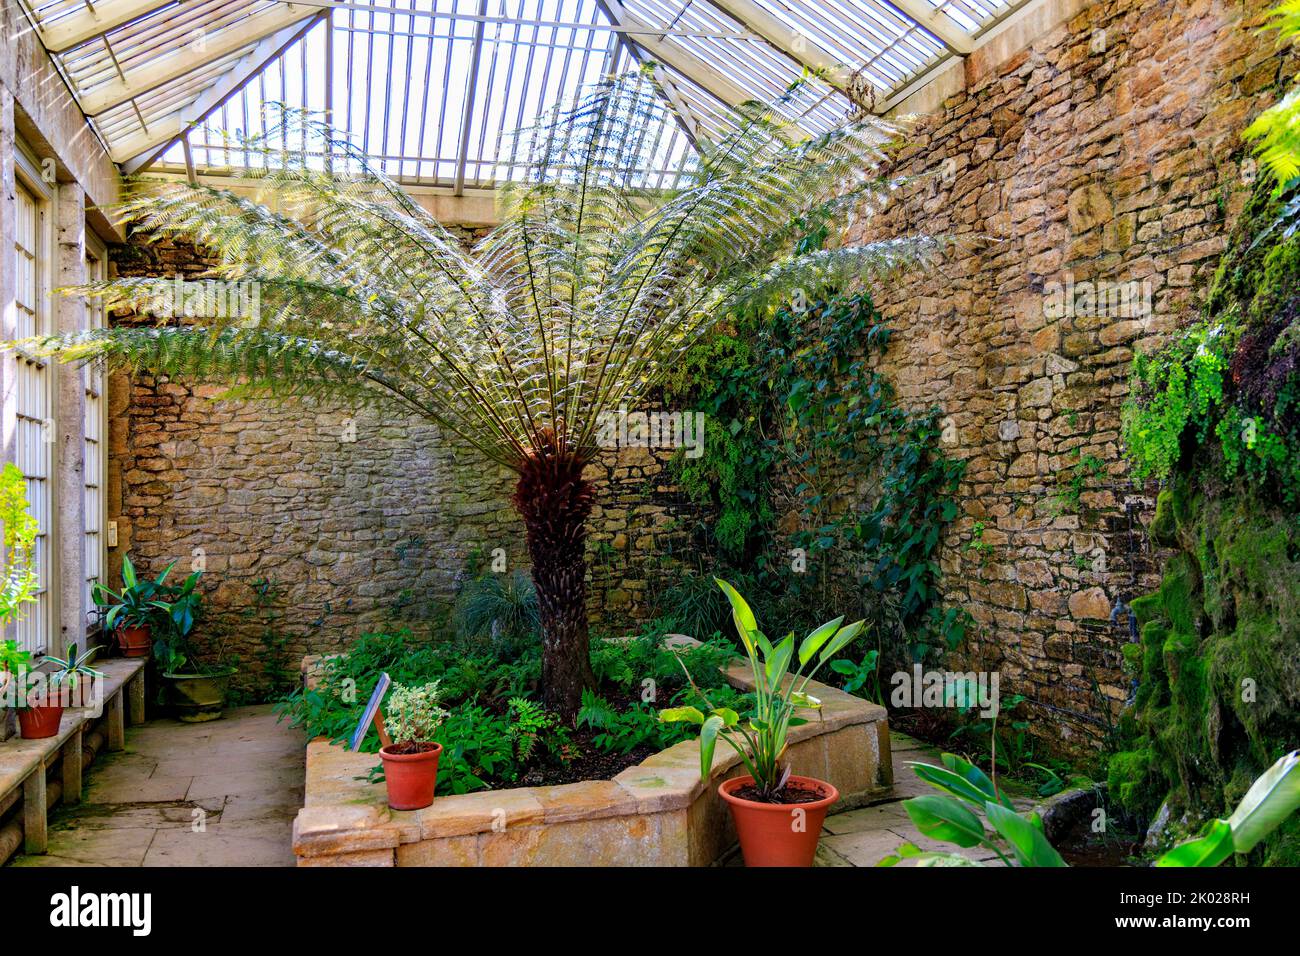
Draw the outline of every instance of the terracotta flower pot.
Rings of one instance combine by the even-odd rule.
[[[385,775],[389,807],[399,810],[416,810],[429,806],[433,802],[436,785],[438,763],[442,750],[441,744],[426,744],[430,749],[408,754],[391,753],[387,747],[380,749]]]
[[[26,707],[18,710],[18,720],[22,737],[26,739],[41,739],[55,736],[58,732],[64,707],[60,705]]]
[[[151,645],[150,627],[122,627],[118,628],[116,632],[118,644],[124,657],[133,657],[137,658],[149,656]]]
[[[810,867],[813,862],[823,823],[829,808],[839,797],[837,789],[830,784],[813,778],[791,776],[786,784],[824,793],[824,797],[813,802],[794,804],[772,804],[753,801],[736,796],[735,791],[754,783],[753,778],[747,775],[723,781],[718,788],[719,795],[729,804],[746,867]]]

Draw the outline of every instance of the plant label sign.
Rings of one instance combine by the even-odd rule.
[[[383,699],[392,682],[390,677],[385,671],[380,677],[369,699],[351,739],[350,748],[354,752],[358,750],[371,724],[375,724],[382,745],[386,747],[391,745],[391,740],[386,732],[380,707]]]

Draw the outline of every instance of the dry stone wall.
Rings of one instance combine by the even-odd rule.
[[[1113,0],[1057,5],[1079,11],[1000,63],[979,51],[965,63],[965,86],[920,123],[897,162],[898,173],[926,176],[905,188],[881,218],[850,231],[852,241],[924,232],[991,239],[963,248],[930,275],[886,284],[876,298],[895,335],[883,365],[907,404],[945,408],[947,451],[968,461],[960,519],[950,529],[943,556],[945,600],[969,609],[981,627],[961,655],[965,663],[1001,671],[1002,693],[1026,694],[1034,730],[1070,747],[1094,744],[1131,689],[1119,665],[1127,618],[1110,619],[1116,604],[1151,589],[1159,564],[1140,533],[1154,500],[1131,486],[1120,453],[1120,411],[1133,352],[1155,347],[1170,330],[1191,318],[1254,174],[1240,136],[1250,117],[1274,100],[1297,64],[1255,33],[1267,4],[1208,0]]]
[[[290,670],[303,654],[335,650],[363,632],[410,626],[418,635],[447,624],[445,615],[473,552],[492,558],[499,548],[507,569],[528,567],[522,526],[509,503],[515,478],[418,418],[305,403],[215,401],[222,388],[119,373],[110,380],[109,516],[119,524],[118,547],[110,551],[110,578],[117,582],[123,553],[154,573],[175,559],[180,570],[202,565],[212,616],[208,631],[225,635],[227,650],[240,656],[246,682],[255,687],[273,670]],[[591,614],[598,626],[612,632],[648,615],[652,592],[670,582],[672,554],[681,536],[672,523],[678,497],[660,474],[668,452],[631,449],[603,455],[587,472],[600,488],[591,526]],[[120,246],[111,257],[119,275],[198,276],[210,265],[193,247],[165,242]],[[258,603],[259,581],[274,584],[273,597]]]

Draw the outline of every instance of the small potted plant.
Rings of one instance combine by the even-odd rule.
[[[17,703],[17,676],[25,672],[30,665],[30,654],[19,648],[16,640],[0,640],[0,740],[4,739],[6,732],[7,711]]]
[[[90,648],[78,655],[78,644],[72,643],[66,659],[48,655],[43,659],[41,671],[27,671],[23,676],[29,686],[24,689],[24,699],[17,708],[19,725],[23,739],[37,739],[53,737],[58,733],[63,711],[71,702],[68,691],[76,689],[80,677],[102,678],[102,673],[87,666],[98,649]],[[44,680],[33,682],[32,678],[38,675]],[[51,664],[53,669],[45,670]],[[38,687],[43,682],[44,688]]]
[[[167,599],[156,599],[150,602],[157,613],[157,634],[153,649],[166,684],[166,697],[177,718],[184,722],[201,722],[218,719],[223,715],[230,680],[237,668],[220,663],[206,664],[198,660],[190,642],[190,636],[202,612],[202,594],[195,588],[203,572],[195,571],[179,586],[163,588]]]
[[[842,627],[842,616],[815,629],[797,645],[793,633],[774,645],[758,629],[753,612],[740,594],[729,583],[715,579],[731,603],[733,618],[755,677],[753,715],[743,720],[733,709],[710,707],[707,715],[691,705],[661,711],[661,720],[690,722],[700,726],[701,776],[707,782],[719,736],[739,754],[748,774],[723,781],[717,790],[731,810],[746,866],[812,866],[825,814],[840,794],[829,782],[791,774],[791,767],[783,762],[789,728],[808,722],[794,715],[797,708],[819,709],[821,702],[805,693],[808,683],[820,668],[862,632],[863,620]]]
[[[385,709],[385,724],[392,743],[380,750],[390,807],[399,810],[415,810],[430,806],[434,798],[441,745],[433,741],[433,735],[449,713],[439,706],[439,681],[434,681],[421,686],[405,686],[395,683],[387,698]]]
[[[11,624],[22,618],[25,605],[35,600],[40,579],[33,565],[33,549],[39,529],[36,519],[29,513],[25,478],[15,464],[7,463],[0,471],[0,522],[3,526],[3,552],[0,557],[4,564],[0,586],[0,634]],[[20,648],[16,640],[0,640],[0,740],[8,734],[7,704],[13,699],[16,704],[17,679],[30,665],[30,654]]]
[[[122,573],[123,589],[118,593],[97,582],[92,589],[92,599],[103,616],[104,628],[113,633],[124,657],[147,657],[152,643],[152,627],[159,617],[154,601],[167,593],[166,579],[176,562],[169,564],[156,579],[140,579],[129,556],[124,556]]]

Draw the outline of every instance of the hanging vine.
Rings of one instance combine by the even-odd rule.
[[[708,417],[704,455],[693,460],[680,455],[674,462],[675,479],[700,511],[693,537],[698,574],[665,596],[666,609],[703,630],[726,622],[712,619],[705,601],[707,575],[721,571],[746,582],[781,628],[804,626],[826,607],[865,614],[873,624],[874,646],[862,648],[896,664],[907,664],[958,644],[967,626],[966,614],[938,605],[936,556],[944,525],[957,515],[954,493],[965,463],[947,458],[940,449],[940,411],[910,412],[897,405],[891,384],[876,370],[877,359],[886,351],[891,335],[867,294],[829,293],[764,314],[736,317],[724,333],[694,349],[666,385],[665,400],[670,406],[704,411]]]

